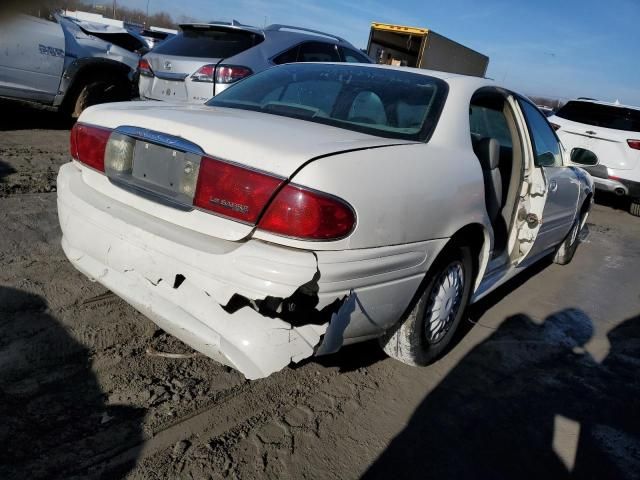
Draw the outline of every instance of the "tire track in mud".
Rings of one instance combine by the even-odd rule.
[[[173,450],[178,443],[206,439],[226,439],[223,443],[227,446],[237,437],[281,414],[312,395],[320,386],[329,382],[336,372],[323,373],[317,370],[306,377],[306,370],[312,370],[312,365],[304,365],[297,369],[288,369],[266,379],[245,383],[239,386],[223,392],[210,404],[155,429],[140,442],[114,454],[111,458],[101,455],[67,473],[71,475],[79,475],[99,465],[107,471],[113,470],[132,461],[143,462],[157,454],[167,450]]]

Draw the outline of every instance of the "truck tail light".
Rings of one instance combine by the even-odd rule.
[[[356,217],[352,208],[345,202],[339,198],[294,185],[288,185],[279,191],[275,198],[270,204],[257,226],[262,230],[280,235],[307,240],[335,240],[347,236],[354,228],[356,221]]]
[[[233,83],[252,74],[252,72],[249,68],[241,66],[225,65],[219,65],[216,70],[216,83],[224,84],[228,84]]]
[[[640,140],[636,140],[630,139],[628,141],[627,139],[628,146],[633,149],[640,150]]]
[[[193,204],[197,207],[250,224],[255,224],[264,209],[278,187],[283,183],[284,179],[224,162],[208,157],[203,157],[201,160]]]
[[[153,77],[154,75],[153,71],[150,64],[147,59],[141,58],[138,63],[138,72],[143,76],[149,77]]]
[[[73,158],[86,165],[99,171],[104,172],[104,164],[105,150],[111,133],[110,129],[103,128],[76,123],[71,131],[70,146],[70,153]]]
[[[551,127],[552,127],[554,131],[556,131],[560,129],[561,127],[560,125],[550,122],[549,122]]]
[[[214,74],[216,66],[215,64],[209,64],[203,66],[191,76],[192,81],[201,82],[213,83],[214,78]]]

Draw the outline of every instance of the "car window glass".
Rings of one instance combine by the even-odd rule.
[[[350,63],[372,63],[368,57],[361,53],[355,51],[351,49],[342,47],[342,51],[343,57],[345,62]]]
[[[524,114],[529,130],[534,148],[534,161],[536,166],[550,167],[563,165],[559,143],[551,127],[546,119],[537,108],[527,102],[521,101],[520,104]]]
[[[299,45],[294,46],[296,47],[291,48],[280,54],[273,59],[273,63],[279,65],[289,63],[293,63],[297,61]]]
[[[307,42],[300,45],[297,61],[300,62],[341,62],[335,45],[321,42]]]
[[[341,86],[340,82],[318,81],[308,81],[298,82],[289,84],[279,100],[286,103],[311,106],[319,110],[318,114],[330,115],[333,109],[334,103]],[[269,94],[262,100],[269,101]]]
[[[262,36],[252,32],[237,30],[210,28],[204,29],[184,28],[184,30],[174,37],[163,42],[154,49],[153,53],[201,58],[227,58],[238,54],[263,41]]]
[[[305,63],[295,63],[271,68],[246,78],[233,87],[222,92],[206,104],[210,106],[250,110],[309,121],[383,137],[425,141],[434,129],[445,101],[448,89],[445,82],[427,75],[410,72],[372,68],[361,64],[338,63],[333,65]]]
[[[640,132],[640,110],[636,110],[629,108],[605,105],[582,101],[570,101],[561,108],[555,115],[561,118],[589,125],[627,131]]]
[[[474,105],[470,105],[470,127],[472,135],[478,140],[484,138],[496,138],[502,147],[507,147],[512,148],[512,140],[511,135],[505,115],[501,110],[492,109],[484,106]]]

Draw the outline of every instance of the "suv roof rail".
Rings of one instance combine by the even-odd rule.
[[[594,101],[598,101],[598,100],[593,98],[587,97],[578,97],[577,100],[581,100]]]
[[[273,24],[266,27],[264,31],[271,31],[292,30],[296,31],[312,33],[332,38],[344,43],[349,43],[344,39],[336,35],[331,34],[317,30],[307,28],[281,24]]]

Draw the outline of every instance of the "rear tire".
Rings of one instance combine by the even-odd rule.
[[[111,78],[103,79],[92,77],[83,82],[79,87],[75,89],[75,95],[72,95],[68,103],[68,112],[72,118],[78,118],[83,111],[87,108],[94,105],[105,103],[130,100],[130,95],[126,83],[118,79]]]
[[[630,213],[635,216],[640,217],[640,200],[634,200],[630,205]]]
[[[407,316],[387,332],[379,341],[383,349],[387,355],[406,364],[417,366],[425,366],[435,361],[447,350],[463,317],[471,295],[471,288],[474,276],[471,249],[465,246],[451,245],[436,260],[424,280],[420,296]]]

